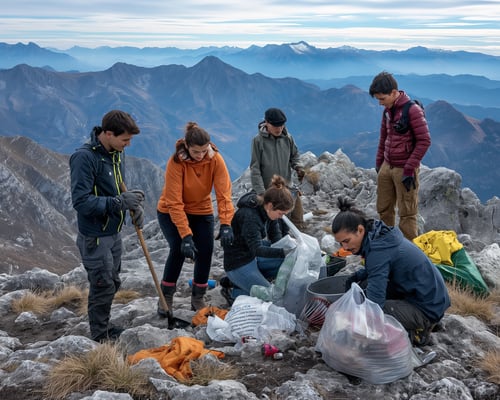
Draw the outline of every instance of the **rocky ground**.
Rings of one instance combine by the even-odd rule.
[[[112,322],[126,327],[121,339],[131,354],[140,349],[162,346],[177,336],[189,336],[204,340],[207,347],[225,351],[224,362],[231,363],[239,372],[235,381],[220,381],[201,388],[184,386],[162,376],[154,381],[160,399],[266,399],[279,400],[283,399],[318,400],[322,399],[487,400],[500,400],[500,389],[478,365],[489,351],[500,348],[498,303],[496,317],[486,325],[476,318],[447,314],[442,322],[442,330],[432,334],[432,344],[424,348],[424,352],[435,351],[437,356],[428,364],[416,369],[407,377],[388,384],[374,385],[360,379],[347,376],[329,367],[314,349],[318,331],[309,331],[304,335],[299,334],[281,335],[278,341],[284,355],[282,360],[265,359],[258,349],[238,349],[232,344],[222,344],[211,341],[203,328],[180,330],[167,330],[167,322],[156,315],[157,295],[142,249],[134,232],[125,231],[124,238],[122,289],[137,291],[141,297],[126,304],[114,304],[112,312]],[[78,265],[73,265],[62,275],[43,270],[26,268],[24,273],[17,275],[0,274],[0,399],[30,400],[43,398],[40,392],[45,382],[49,365],[71,354],[91,349],[97,345],[89,339],[88,322],[69,305],[46,317],[13,313],[10,307],[12,300],[21,296],[30,289],[51,290],[61,285],[87,286],[86,272]],[[499,199],[494,199],[485,206],[478,204],[470,192],[462,191],[452,172],[428,170],[422,172],[421,207],[428,229],[465,229],[460,237],[490,287],[499,287],[500,251],[497,240]],[[335,212],[335,199],[338,194],[349,194],[370,214],[374,213],[375,188],[373,171],[356,169],[341,153],[310,162],[321,176],[317,185],[312,183],[304,186],[304,210],[314,214],[303,231],[317,238],[323,250],[331,251],[335,244],[327,233]],[[143,231],[157,276],[161,276],[168,248],[155,220],[148,222]],[[187,319],[191,318],[188,280],[192,277],[192,264],[186,263],[178,283],[179,290],[174,300],[175,315]],[[210,277],[218,281],[223,274],[221,247],[216,243]],[[220,293],[220,286],[207,292],[206,301],[215,306],[228,307]],[[107,398],[123,400],[115,394],[75,394],[70,400]],[[243,176],[233,187],[235,199],[248,188],[248,177]]]

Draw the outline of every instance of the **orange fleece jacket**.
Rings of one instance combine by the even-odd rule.
[[[192,234],[186,214],[203,215],[209,215],[214,213],[211,196],[212,188],[214,188],[216,197],[220,224],[230,225],[234,212],[234,206],[232,202],[232,189],[231,180],[223,158],[212,144],[212,147],[202,160],[198,162],[188,159],[175,162],[172,155],[167,163],[164,186],[157,207],[160,212],[169,214],[179,233],[182,238]]]

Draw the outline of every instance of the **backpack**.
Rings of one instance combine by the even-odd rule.
[[[408,116],[410,107],[413,105],[417,105],[418,106],[424,111],[424,107],[422,103],[418,100],[410,100],[410,101],[404,104],[401,117],[398,121],[395,122],[393,126],[395,131],[400,134],[404,134],[408,131],[409,127],[409,118]]]

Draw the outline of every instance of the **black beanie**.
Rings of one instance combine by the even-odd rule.
[[[287,119],[283,111],[277,108],[269,108],[265,113],[265,120],[269,123],[274,126],[280,126],[284,125],[287,120]]]

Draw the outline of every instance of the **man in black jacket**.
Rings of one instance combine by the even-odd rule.
[[[70,159],[72,205],[77,212],[78,234],[76,243],[79,249],[89,279],[88,314],[91,336],[95,341],[115,340],[124,329],[109,326],[110,311],[114,296],[121,283],[119,276],[121,265],[122,244],[120,233],[128,210],[132,211],[134,225],[142,227],[143,221],[143,209],[144,193],[138,189],[121,193],[124,171],[123,164],[124,148],[130,144],[132,137],[140,132],[132,117],[123,111],[114,110],[107,113],[102,120],[102,126],[93,127],[90,142],[77,149]]]

